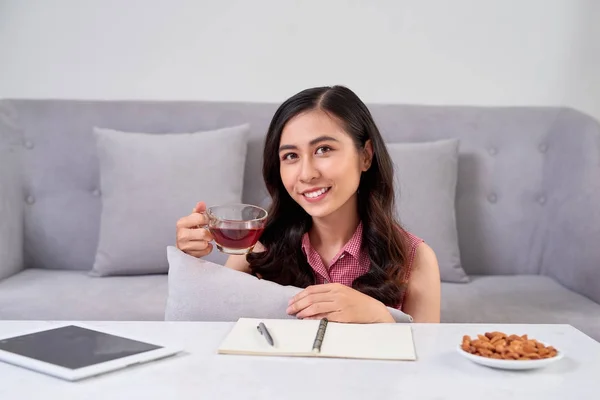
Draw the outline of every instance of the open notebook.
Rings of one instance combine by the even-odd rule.
[[[319,357],[389,360],[416,360],[411,326],[407,324],[391,323],[365,324],[350,324],[330,322],[325,324],[318,320],[268,319],[240,318],[221,344],[218,350],[219,354],[227,354],[273,356]],[[274,342],[273,347],[269,344],[266,338],[257,328],[261,321],[266,327]]]

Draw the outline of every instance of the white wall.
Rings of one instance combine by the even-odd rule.
[[[123,99],[187,99],[280,101],[304,87],[339,83],[348,85],[367,101],[437,104],[527,105],[569,105],[600,117],[600,39],[600,1],[592,0],[353,0],[252,0],[177,1],[173,0],[0,0],[0,97]]]

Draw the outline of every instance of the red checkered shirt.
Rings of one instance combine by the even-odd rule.
[[[314,270],[317,284],[332,283],[339,283],[348,286],[352,286],[353,281],[369,271],[370,265],[369,256],[366,250],[361,251],[363,225],[360,222],[352,237],[345,245],[335,256],[328,267],[325,266],[321,257],[311,245],[308,233],[305,233],[302,239],[302,248],[312,269]],[[417,246],[424,240],[406,231],[402,231],[407,235],[409,246],[408,263],[404,280],[408,282]],[[402,300],[396,308],[401,309],[402,305]]]

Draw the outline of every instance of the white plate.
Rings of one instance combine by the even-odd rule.
[[[510,370],[525,370],[541,368],[558,361],[563,358],[564,353],[557,349],[557,355],[553,357],[539,360],[503,360],[490,358],[472,354],[465,351],[458,344],[457,351],[464,357],[476,363],[486,366],[494,368]],[[547,344],[541,342],[545,345]]]

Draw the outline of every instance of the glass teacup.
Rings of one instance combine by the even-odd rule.
[[[258,241],[264,229],[268,213],[264,209],[257,206],[246,204],[228,204],[214,206],[207,208],[206,213],[209,220],[207,228],[209,229],[214,239],[218,250],[224,253],[235,255],[242,255],[251,252]]]

